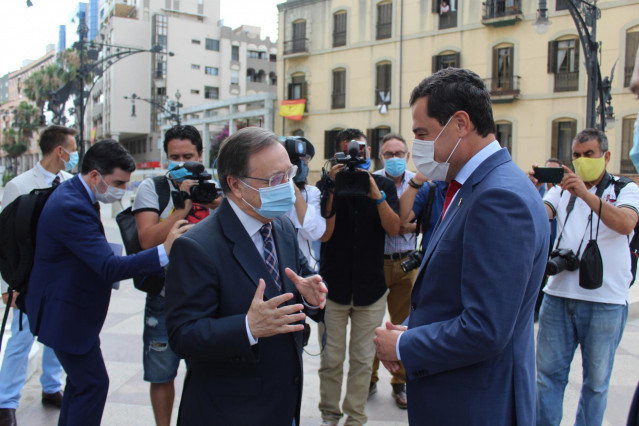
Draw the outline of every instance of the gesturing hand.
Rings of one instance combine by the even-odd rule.
[[[304,328],[303,324],[291,324],[304,320],[306,315],[300,312],[304,309],[302,304],[297,304],[285,306],[278,308],[278,306],[294,297],[292,293],[286,293],[264,301],[265,282],[260,277],[257,289],[247,315],[248,322],[250,331],[254,338],[268,337],[274,335],[300,331]]]
[[[321,276],[315,275],[309,277],[303,278],[299,276],[289,268],[285,268],[285,272],[287,276],[295,285],[297,289],[304,298],[307,303],[313,306],[317,306],[323,309],[325,305],[325,295],[328,291],[322,280]]]

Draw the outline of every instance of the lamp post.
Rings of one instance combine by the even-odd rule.
[[[130,99],[132,103],[131,117],[136,117],[135,108],[135,101],[138,100],[143,101],[148,103],[157,109],[165,113],[170,121],[174,121],[176,125],[180,125],[181,121],[179,113],[179,109],[184,105],[179,102],[179,99],[182,97],[178,89],[175,94],[176,100],[168,100],[164,106],[160,104],[151,99],[144,98],[138,96],[134,93],[129,96],[122,97],[127,100]]]
[[[104,72],[117,62],[129,56],[140,53],[159,53],[163,51],[163,46],[158,44],[149,49],[132,48],[91,41],[87,41],[88,27],[81,21],[78,28],[79,41],[74,44],[74,48],[79,52],[79,66],[76,78],[70,81],[51,94],[50,110],[55,110],[57,120],[63,121],[64,106],[70,95],[75,94],[74,110],[77,115],[76,122],[78,126],[77,140],[79,155],[81,162],[85,152],[84,129],[84,119],[88,98],[93,88]],[[90,76],[92,85],[85,91],[85,84]],[[100,51],[106,47],[106,54],[100,58]],[[168,56],[174,56],[173,52],[168,52]],[[86,59],[93,61],[87,63]]]
[[[596,127],[604,132],[606,123],[606,108],[611,116],[613,106],[605,107],[604,102],[611,99],[609,88],[605,89],[608,93],[604,93],[600,67],[597,55],[601,44],[596,41],[596,21],[601,17],[601,11],[596,5],[596,0],[589,2],[582,0],[565,0],[564,2],[576,26],[586,59],[585,63],[587,75],[587,99],[586,126],[590,128]],[[546,0],[539,0],[536,20],[534,24],[536,31],[541,34],[546,32],[550,24]],[[598,97],[600,106],[594,107]],[[597,115],[599,119],[597,124]]]

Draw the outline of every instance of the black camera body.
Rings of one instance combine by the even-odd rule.
[[[208,204],[212,202],[220,195],[214,182],[211,182],[212,177],[211,173],[207,173],[203,164],[196,162],[182,162],[174,170],[182,168],[189,173],[181,176],[185,179],[197,180],[199,182],[190,188],[189,198],[195,203]]]
[[[301,158],[306,157],[313,157],[315,153],[314,146],[306,138],[299,136],[289,136],[281,139],[284,146],[286,150],[290,160],[292,164],[299,166]]]
[[[421,265],[423,259],[424,253],[420,250],[416,250],[411,252],[406,260],[402,261],[400,265],[403,272],[407,273],[417,268]]]
[[[546,275],[555,275],[565,270],[574,271],[579,268],[580,260],[571,249],[556,249],[552,251],[546,267]]]
[[[347,154],[341,152],[335,153],[335,161],[339,164],[344,164],[344,169],[336,174],[335,181],[335,195],[339,196],[356,197],[367,197],[370,186],[370,180],[368,172],[357,170],[358,166],[366,162],[366,159],[360,156],[360,149],[358,141],[353,140],[349,142]]]

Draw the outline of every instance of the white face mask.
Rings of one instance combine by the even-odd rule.
[[[426,177],[432,180],[445,181],[446,179],[450,163],[448,162],[458,146],[461,140],[460,137],[444,164],[434,160],[434,146],[436,142],[446,128],[453,116],[451,116],[434,141],[425,141],[417,139],[413,139],[412,155],[413,161],[418,171]]]
[[[117,188],[109,185],[107,183],[101,175],[100,176],[101,179],[107,187],[106,192],[100,193],[96,186],[94,193],[96,200],[105,203],[112,203],[119,200],[125,195],[126,189]]]

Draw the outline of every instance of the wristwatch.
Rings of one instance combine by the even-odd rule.
[[[411,177],[408,182],[409,186],[410,186],[416,189],[420,189],[423,185],[423,183],[421,184],[417,184],[419,183],[415,182],[413,178]]]
[[[387,196],[386,197],[386,193],[382,190],[380,191],[381,195],[381,198],[377,200],[376,199],[376,204],[378,205],[385,201]]]

